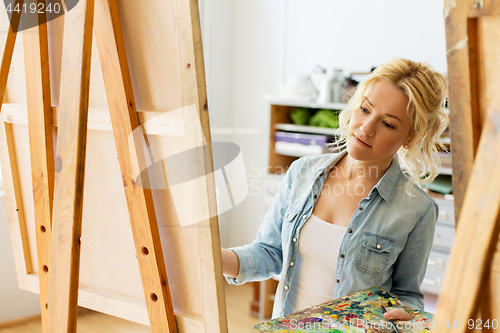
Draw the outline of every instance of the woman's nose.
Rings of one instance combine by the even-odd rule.
[[[367,136],[373,136],[375,132],[375,125],[373,120],[372,119],[368,119],[361,125],[360,129],[362,133],[363,134]]]

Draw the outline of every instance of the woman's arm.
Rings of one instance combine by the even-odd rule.
[[[226,276],[227,282],[231,284],[242,284],[249,281],[263,280],[280,273],[282,269],[283,260],[282,239],[282,224],[283,222],[282,211],[288,201],[290,189],[301,163],[300,160],[293,162],[290,167],[281,183],[277,193],[257,233],[256,239],[250,244],[231,248],[226,250],[234,253],[227,252],[223,255],[229,257],[223,260],[223,271]]]
[[[232,251],[227,249],[221,248],[222,259],[223,273],[223,274],[232,278],[236,278],[239,272],[239,261],[238,257],[235,252]]]
[[[433,242],[436,222],[438,215],[438,205],[433,201],[431,201],[415,226],[408,236],[406,243],[394,266],[393,275],[393,281],[391,291],[406,305],[412,308],[423,310],[423,294],[420,289],[426,270],[430,251]]]

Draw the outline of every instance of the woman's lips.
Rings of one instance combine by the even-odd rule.
[[[355,139],[360,145],[370,148],[371,148],[373,147],[369,145],[354,135],[353,135]]]

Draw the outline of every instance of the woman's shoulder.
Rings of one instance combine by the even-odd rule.
[[[438,210],[438,205],[436,201],[423,189],[416,183],[412,183],[408,186],[411,181],[409,177],[402,172],[402,176],[398,185],[395,195],[399,202],[397,203],[406,206],[405,210],[413,210],[417,212],[425,212],[431,210],[435,212],[437,218]]]

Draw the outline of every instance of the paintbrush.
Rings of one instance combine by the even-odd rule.
[[[390,320],[386,320],[389,321],[391,323],[393,328],[396,333],[400,333],[399,332],[396,326],[393,321],[389,319]],[[381,305],[383,312],[383,314],[387,312],[384,306],[385,305]]]

